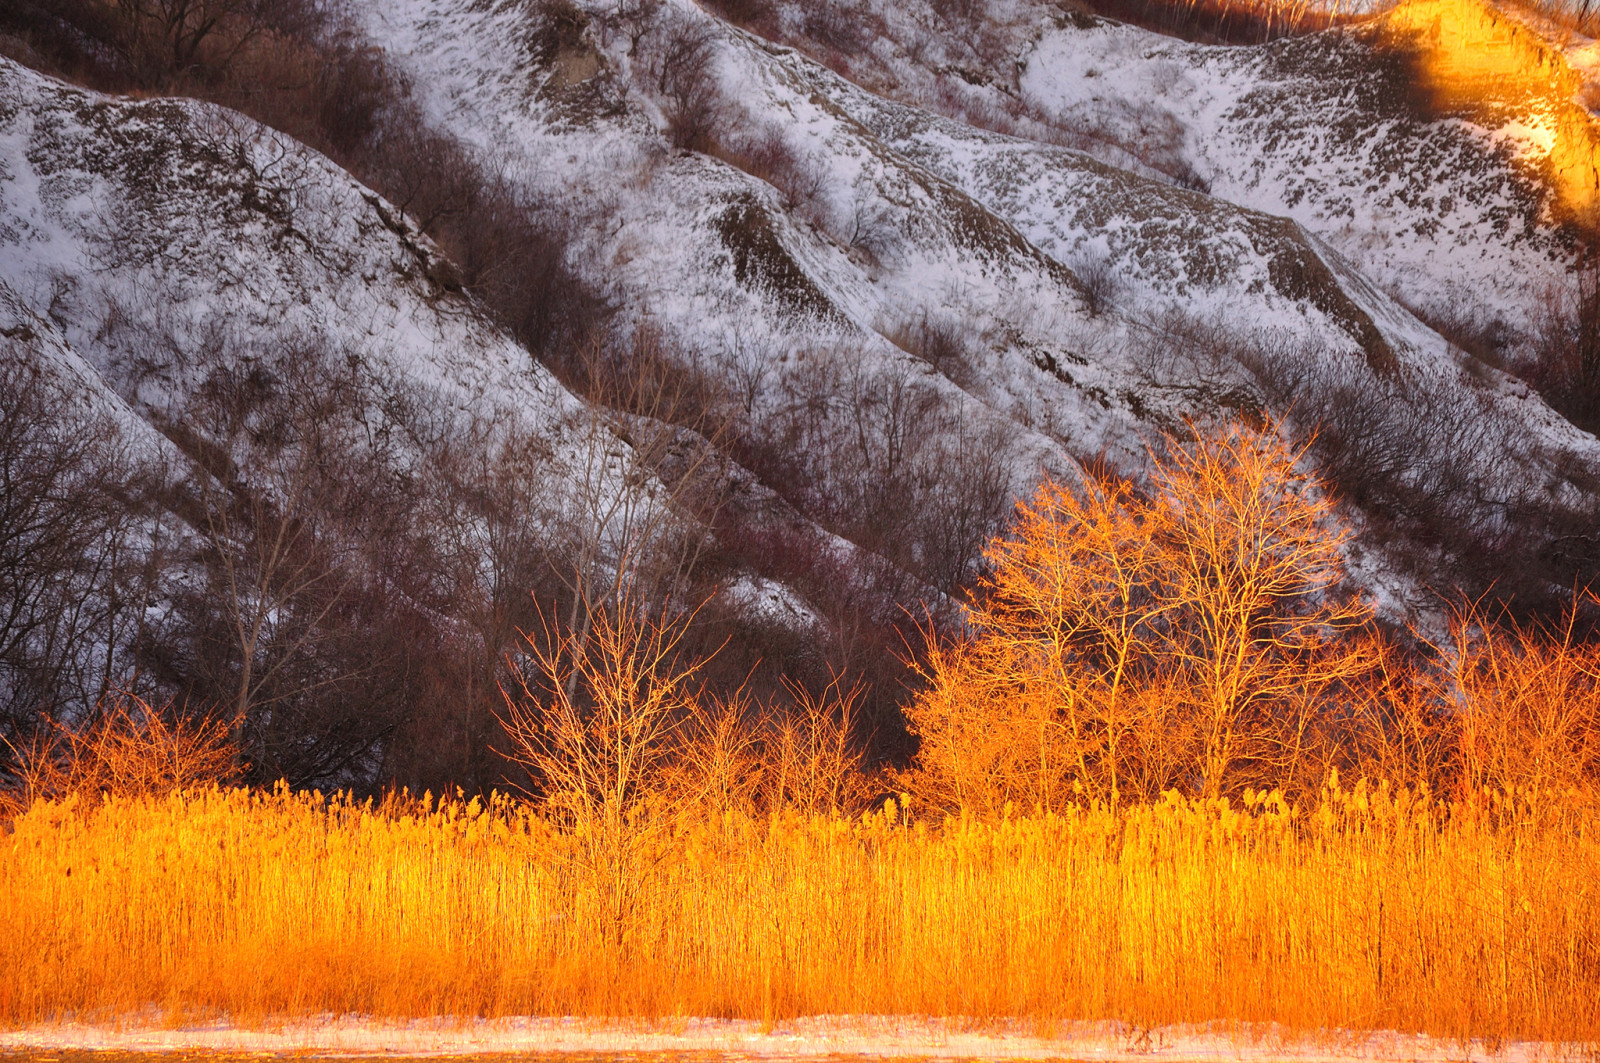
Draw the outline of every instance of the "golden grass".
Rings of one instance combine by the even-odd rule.
[[[1293,1029],[1386,1028],[1446,1035],[1593,1041],[1600,1037],[1600,842],[1586,813],[1445,809],[1404,792],[1328,790],[1317,807],[1297,812],[1275,796],[1229,805],[1170,796],[1151,806],[1005,819],[922,821],[889,806],[865,817],[706,815],[676,821],[617,862],[591,860],[595,844],[511,801],[367,805],[310,794],[216,790],[88,804],[42,802],[16,817],[0,844],[0,1022],[23,1023],[72,1015],[107,1018],[157,1004],[172,1013],[223,1012],[241,1022],[327,1011],[393,1016],[541,1014],[779,1018],[810,1013],[930,1014],[947,1016],[1118,1019],[1144,1024],[1221,1019],[1280,1022]]]

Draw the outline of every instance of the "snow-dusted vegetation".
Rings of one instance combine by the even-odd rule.
[[[692,609],[706,647],[726,642],[715,682],[862,681],[877,753],[908,753],[899,707],[910,629],[952,622],[1013,502],[1037,482],[1099,461],[1137,481],[1160,434],[1240,418],[1312,442],[1304,460],[1331,483],[1353,573],[1386,620],[1438,628],[1442,596],[1491,592],[1525,615],[1559,609],[1596,572],[1595,285],[1581,278],[1589,232],[1578,205],[1587,51],[1531,15],[1444,13],[1444,34],[1411,34],[1408,10],[1308,33],[1305,19],[1233,30],[1193,7],[1189,38],[1264,39],[1249,47],[1182,39],[1042,1],[788,4],[785,0],[389,0],[345,6],[245,0],[49,0],[14,8],[0,26],[0,259],[11,370],[35,381],[8,413],[29,453],[95,438],[109,462],[51,484],[70,512],[115,512],[114,550],[69,549],[90,608],[74,619],[22,589],[3,682],[15,735],[40,713],[81,715],[110,684],[238,712],[259,778],[492,785],[506,766],[493,748],[505,655],[539,616],[572,622],[619,588]],[[1553,89],[1471,93],[1449,49],[1458,22],[1506,55],[1560,65]]]

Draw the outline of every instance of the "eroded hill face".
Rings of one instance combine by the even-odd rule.
[[[451,262],[427,236],[402,172],[383,198],[304,146],[227,110],[186,101],[97,97],[0,60],[0,282],[182,470],[161,514],[176,560],[151,612],[171,682],[238,683],[239,661],[207,664],[199,605],[219,583],[219,506],[279,493],[298,438],[333,425],[337,474],[296,472],[332,517],[318,534],[368,602],[405,602],[405,626],[375,606],[348,603],[350,631],[421,630],[448,654],[400,646],[393,654],[474,662],[465,674],[440,664],[430,689],[477,698],[441,747],[483,745],[498,674],[531,600],[571,602],[573,560],[616,573],[638,528],[658,529],[669,595],[707,597],[750,655],[793,671],[892,667],[898,624],[962,595],[1017,494],[1101,459],[1137,480],[1162,433],[1239,417],[1318,440],[1311,453],[1358,533],[1347,560],[1393,619],[1433,610],[1441,578],[1547,592],[1599,574],[1600,443],[1555,413],[1526,382],[1460,347],[1460,333],[1493,334],[1499,364],[1513,367],[1541,338],[1551,291],[1568,280],[1580,248],[1534,158],[1582,190],[1581,150],[1558,150],[1571,79],[1517,29],[1421,4],[1399,10],[1386,33],[1367,26],[1241,49],[1192,45],[1030,0],[959,5],[768,5],[753,34],[687,0],[373,0],[350,8],[356,34],[404,78],[426,133],[460,144],[501,208],[537,218],[553,255],[611,312],[581,350],[539,350],[593,401],[581,401],[506,328],[535,309],[480,299],[481,264]],[[1505,71],[1448,68],[1448,52],[1486,32],[1518,70],[1530,55],[1549,68],[1484,112],[1441,102]],[[293,383],[333,404],[261,421]],[[375,771],[377,739],[316,771]],[[259,748],[283,760],[299,753],[267,727]],[[383,491],[363,501],[344,488],[369,482]]]
[[[947,436],[953,425],[1001,440],[1011,491],[1038,472],[1102,454],[1135,472],[1149,432],[1193,418],[1292,409],[1309,425],[1333,419],[1354,448],[1338,456],[1353,496],[1414,509],[1401,495],[1452,497],[1467,480],[1510,506],[1535,466],[1544,492],[1575,499],[1589,490],[1554,470],[1588,467],[1595,443],[1549,412],[1528,387],[1456,351],[1408,308],[1497,327],[1511,349],[1532,337],[1544,294],[1573,268],[1575,245],[1551,223],[1544,191],[1504,145],[1460,119],[1431,117],[1415,105],[1405,63],[1360,30],[1248,48],[1199,47],[1050,7],[991,4],[964,68],[951,66],[965,23],[920,7],[856,8],[865,37],[833,57],[855,82],[687,3],[576,5],[393,0],[365,8],[365,31],[406,69],[429,114],[537,191],[569,204],[582,269],[610,286],[627,315],[665,330],[684,358],[739,388],[749,415],[745,452],[798,454],[798,488],[769,466],[762,475],[846,537],[869,536],[878,517],[856,522],[859,472],[827,456],[875,411],[863,464],[896,451],[895,381],[909,381],[926,416],[912,437]],[[757,27],[821,52],[820,22],[779,3]],[[982,99],[1019,101],[1007,135],[972,120]],[[937,93],[953,76],[973,91],[964,103],[916,106],[916,92]],[[1430,451],[1452,466],[1405,470],[1392,451]],[[1365,404],[1417,425],[1377,430]],[[912,511],[937,505],[933,487],[901,497]],[[955,462],[939,459],[915,479],[934,486]],[[1428,521],[1467,521],[1465,503]],[[801,431],[794,410],[823,411]],[[1371,452],[1354,445],[1369,434],[1386,440]],[[1069,147],[1065,131],[1096,129]]]
[[[1516,128],[1527,156],[1553,188],[1557,212],[1591,228],[1600,213],[1600,128],[1588,104],[1593,100],[1585,75],[1569,61],[1568,51],[1582,51],[1587,41],[1560,42],[1551,28],[1538,26],[1481,0],[1421,0],[1400,6],[1381,21],[1383,31],[1396,36],[1395,47],[1414,49],[1423,90],[1434,110],[1460,114],[1489,129]]]
[[[1568,211],[1549,198],[1547,153],[1561,129],[1558,169],[1575,168],[1559,182],[1582,181],[1584,133],[1570,108],[1573,83],[1591,61],[1584,41],[1563,40],[1483,3],[1401,5],[1385,28],[1373,23],[1246,48],[1198,45],[1111,22],[1061,4],[1024,0],[980,4],[804,5],[775,1],[733,8],[764,10],[751,25],[795,44],[873,91],[979,127],[1079,150],[1117,167],[1296,221],[1331,245],[1392,296],[1453,327],[1468,325],[1512,353],[1532,334],[1528,306],[1539,306],[1573,266],[1574,242],[1550,224]],[[1491,64],[1470,90],[1474,107],[1446,106],[1427,81],[1451,53]],[[850,9],[865,42],[846,48],[822,11]],[[1515,106],[1492,114],[1482,102],[1512,97]],[[1430,44],[1437,20],[1444,45]],[[1394,30],[1415,23],[1428,33]]]

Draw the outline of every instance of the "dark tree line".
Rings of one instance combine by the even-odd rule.
[[[116,425],[81,388],[65,382],[28,347],[31,336],[0,336],[0,738],[15,743],[41,714],[62,714],[97,701],[127,663],[126,649],[140,638],[153,587],[147,561],[149,497],[159,472],[139,467],[124,451]]]

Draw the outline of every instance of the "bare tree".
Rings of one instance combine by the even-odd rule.
[[[721,446],[726,427],[716,413],[723,399],[703,377],[675,361],[658,332],[644,327],[624,353],[596,345],[589,349],[576,380],[587,401],[578,430],[577,458],[561,524],[566,537],[553,557],[570,599],[565,628],[583,642],[594,615],[608,604],[626,600],[655,603],[682,602],[724,496],[729,465]]]
[[[30,346],[26,328],[0,339],[0,737],[32,729],[46,713],[83,716],[129,666],[128,653],[147,605],[154,526],[147,504],[157,474],[138,467],[115,425],[85,385],[63,370],[51,373],[49,362]],[[148,535],[141,545],[135,539],[141,529]]]
[[[650,63],[654,91],[663,104],[670,139],[676,147],[705,152],[716,142],[725,122],[725,107],[715,65],[718,53],[717,37],[711,23],[703,17],[693,18],[675,10],[663,27]]]
[[[113,0],[116,8],[133,30],[143,63],[156,69],[185,73],[197,64],[206,48],[220,41],[227,42],[221,54],[206,57],[211,68],[222,69],[261,29],[257,16],[263,0]]]
[[[356,359],[339,367],[312,338],[297,347],[213,371],[170,432],[197,463],[190,506],[201,543],[202,587],[184,597],[188,645],[172,676],[232,723],[231,742],[258,777],[316,781],[348,778],[370,766],[395,710],[377,690],[394,675],[386,654],[397,614],[379,562],[409,508],[391,438],[363,416],[378,401],[366,388]]]
[[[556,524],[558,492],[548,483],[556,466],[548,441],[517,424],[515,417],[490,414],[444,427],[428,454],[425,513],[412,532],[424,540],[418,543],[420,595],[443,621],[439,650],[431,655],[435,686],[410,719],[410,748],[396,751],[390,774],[404,769],[420,787],[431,772],[441,772],[460,785],[485,791],[500,783],[504,762],[493,749],[501,730],[495,716],[503,701],[501,691],[515,679],[509,665],[524,631],[536,630],[539,602],[554,599],[567,563],[554,557],[548,529]]]
[[[652,615],[624,592],[590,614],[582,630],[560,624],[546,625],[543,639],[528,639],[528,666],[508,689],[505,726],[513,744],[513,756],[530,769],[551,812],[574,831],[581,867],[604,892],[609,943],[618,944],[652,856],[659,857],[658,841],[670,823],[661,784],[680,729],[693,712],[699,696],[694,684],[704,662],[685,658],[680,651],[692,616],[663,619]]]

